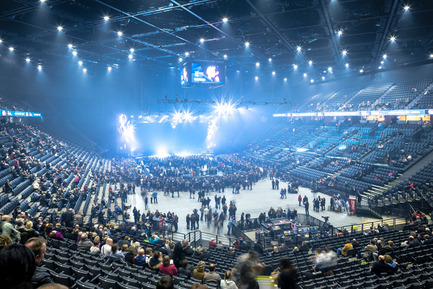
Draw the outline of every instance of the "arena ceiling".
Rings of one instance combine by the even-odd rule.
[[[329,67],[344,70],[347,62],[351,70],[374,69],[382,64],[384,68],[410,63],[424,63],[430,61],[433,50],[433,1],[429,0],[256,0],[45,0],[5,0],[0,2],[0,36],[2,40],[0,52],[3,56],[13,52],[18,60],[28,57],[37,62],[55,62],[59,64],[72,57],[72,51],[77,51],[77,57],[90,66],[121,65],[130,61],[177,66],[179,58],[222,59],[226,55],[228,63],[233,66],[241,65],[254,67],[258,63],[269,63],[269,58],[275,67],[291,68],[296,64],[300,68],[309,66],[311,60],[315,69],[321,71]],[[109,16],[109,21],[104,20],[104,16]],[[60,25],[64,30],[58,31]],[[124,35],[118,36],[120,30]],[[390,41],[394,35],[395,42]]]

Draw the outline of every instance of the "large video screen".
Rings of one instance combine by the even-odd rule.
[[[225,76],[224,66],[217,63],[194,63],[193,61],[191,68],[191,83],[216,84],[224,84]]]

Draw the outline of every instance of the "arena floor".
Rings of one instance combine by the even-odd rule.
[[[297,199],[299,195],[288,195],[286,199],[280,199],[280,195],[278,190],[272,190],[271,184],[270,180],[262,180],[253,186],[253,191],[241,190],[239,194],[232,194],[231,189],[224,192],[228,203],[232,200],[234,200],[238,209],[236,217],[239,218],[242,212],[250,213],[252,218],[256,218],[262,212],[267,212],[271,206],[274,208],[282,207],[284,209],[290,208],[291,209],[296,208],[299,213],[305,213],[304,207],[299,207]],[[189,193],[185,192],[180,192],[180,198],[168,196],[164,196],[162,192],[158,192],[158,204],[149,204],[149,210],[154,211],[157,209],[162,212],[174,211],[179,217],[179,232],[187,232],[186,225],[186,214],[191,213],[194,208],[199,209],[201,204],[195,200],[189,198]],[[302,196],[307,195],[310,201],[310,215],[323,220],[321,216],[329,216],[329,222],[336,227],[367,222],[379,222],[375,219],[353,216],[349,216],[343,213],[339,213],[328,211],[318,212],[314,212],[311,205],[313,199],[313,195],[310,189],[301,187],[300,190]],[[142,213],[144,209],[144,201],[140,195],[137,187],[137,194],[128,196],[128,204],[131,204],[131,216],[132,214],[132,209],[135,205]],[[212,225],[208,229],[204,221],[200,225],[200,230],[211,233],[216,233],[216,229]],[[326,197],[326,207],[328,207],[330,197],[320,193],[317,195]],[[214,199],[215,192],[210,195],[211,201],[211,207],[214,207]],[[287,186],[283,181],[279,188]],[[227,228],[223,228],[224,235],[227,231]]]

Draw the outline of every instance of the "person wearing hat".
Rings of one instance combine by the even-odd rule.
[[[205,273],[204,269],[205,267],[205,263],[204,261],[200,261],[197,265],[197,267],[193,272],[193,277],[198,280],[203,280]]]
[[[209,247],[217,247],[217,245],[214,238],[212,238],[209,242]]]

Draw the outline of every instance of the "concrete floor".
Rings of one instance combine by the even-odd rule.
[[[253,190],[241,190],[240,193],[235,195],[231,193],[231,189],[224,192],[228,203],[233,200],[238,208],[236,217],[239,218],[242,212],[250,213],[252,218],[256,218],[262,212],[268,212],[271,206],[275,209],[279,207],[292,209],[296,208],[299,213],[305,213],[304,207],[299,207],[297,200],[298,195],[288,195],[286,199],[280,199],[279,191],[271,189],[271,181],[266,179],[260,181],[253,186]],[[180,192],[180,198],[168,196],[163,196],[163,192],[158,192],[158,204],[149,204],[149,209],[154,212],[157,208],[161,212],[175,212],[179,218],[179,232],[187,232],[186,225],[186,215],[192,212],[194,208],[199,209],[201,204],[195,200],[189,198],[189,193],[185,192]],[[379,219],[375,219],[353,216],[349,216],[343,213],[339,213],[328,211],[318,212],[314,212],[311,204],[313,199],[313,195],[310,189],[301,187],[300,192],[302,196],[307,195],[310,201],[310,215],[319,219],[323,220],[322,216],[329,216],[329,221],[334,227],[370,222],[378,223]],[[141,197],[137,187],[137,194],[128,196],[128,204],[131,204],[131,217],[132,215],[132,209],[135,205],[142,213],[144,210],[144,201]],[[216,232],[213,227],[207,228],[203,221],[199,229],[205,232],[214,233]],[[215,191],[210,194],[211,201],[210,206],[214,208],[214,199]],[[329,207],[329,196],[319,193],[318,195],[326,198],[326,207]],[[287,183],[281,182],[280,187],[286,187]],[[223,232],[226,233],[227,228],[223,228]]]

